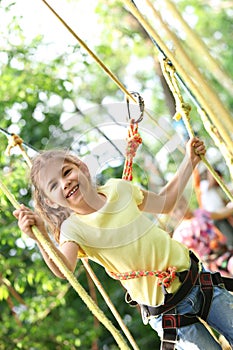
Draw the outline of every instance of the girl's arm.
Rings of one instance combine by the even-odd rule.
[[[200,160],[200,155],[204,155],[206,151],[204,143],[200,140],[195,137],[188,141],[186,148],[186,153],[184,158],[178,170],[174,176],[162,189],[158,195],[152,192],[143,191],[144,197],[143,203],[139,207],[139,209],[147,212],[154,213],[162,213],[166,214],[170,212],[182,194],[184,189],[187,184],[194,169]]]
[[[220,208],[218,212],[209,212],[211,219],[215,220],[219,220],[226,219],[233,215],[233,208],[232,206],[228,206],[230,207],[226,207],[221,209]]]
[[[53,248],[58,256],[62,259],[66,266],[73,272],[75,269],[77,262],[77,258],[79,246],[73,242],[68,242],[64,243],[60,249],[57,248],[51,240],[46,230],[43,222],[39,216],[28,208],[21,204],[21,208],[14,211],[14,215],[18,220],[18,224],[21,230],[27,235],[31,238],[35,240],[46,263],[49,268],[56,276],[60,278],[64,278],[63,274],[60,271],[56,265],[49,256],[37,240],[32,230],[32,226],[36,226],[40,231],[49,243],[50,242],[53,246]]]

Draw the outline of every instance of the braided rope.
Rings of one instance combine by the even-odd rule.
[[[176,105],[176,113],[174,117],[178,121],[181,117],[184,122],[190,138],[195,136],[194,132],[191,125],[189,115],[191,108],[187,103],[185,103],[180,92],[179,86],[176,79],[175,74],[175,68],[168,59],[161,59],[160,57],[160,62],[163,74],[173,95],[175,99]],[[204,156],[200,155],[201,159],[209,171],[213,176],[228,197],[233,202],[233,195],[213,168]]]
[[[149,276],[153,277],[153,276],[158,278],[158,284],[159,286],[163,285],[166,289],[167,288],[169,287],[176,277],[176,272],[177,268],[175,267],[167,267],[169,268],[165,271],[155,270],[139,270],[127,272],[120,273],[116,273],[106,270],[106,271],[113,279],[120,280],[126,280],[138,278],[143,277],[149,277]]]
[[[139,270],[127,272],[120,273],[116,273],[106,270],[106,271],[113,279],[120,280],[125,280],[143,277],[153,276],[158,278],[158,285],[167,288],[169,287],[176,277],[176,267],[168,267],[167,271],[153,270]],[[138,147],[142,143],[142,139],[138,131],[138,123],[134,123],[134,119],[131,119],[130,124],[128,129],[128,133],[126,153],[126,157],[123,172],[122,179],[129,181],[133,180],[133,158],[135,157]]]
[[[139,146],[142,142],[142,139],[138,131],[138,124],[131,120],[128,130],[127,146],[126,151],[126,158],[125,160],[123,172],[122,179],[130,181],[133,179],[133,158],[135,157],[137,150]]]

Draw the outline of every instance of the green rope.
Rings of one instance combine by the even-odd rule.
[[[176,105],[176,109],[177,111],[174,117],[177,121],[180,117],[183,120],[190,138],[194,137],[195,135],[191,125],[190,120],[189,114],[191,109],[191,106],[184,102],[175,75],[175,68],[168,59],[162,59],[161,57],[160,62],[161,66],[164,76],[173,95],[175,99]],[[218,183],[230,200],[233,201],[233,196],[220,177],[208,161],[203,155],[199,155],[201,159],[209,171]]]

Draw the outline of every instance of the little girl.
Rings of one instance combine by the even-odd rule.
[[[78,258],[87,257],[103,266],[111,277],[119,280],[126,289],[130,298],[141,306],[144,321],[157,331],[161,338],[163,349],[187,349],[216,350],[221,348],[197,317],[205,318],[209,325],[225,336],[233,347],[233,297],[225,288],[215,285],[222,283],[221,279],[216,283],[215,275],[204,271],[200,262],[184,245],[174,240],[164,231],[159,228],[146,214],[169,213],[182,193],[195,167],[200,161],[199,155],[205,155],[205,147],[202,141],[195,137],[187,143],[185,157],[176,174],[158,194],[142,190],[130,182],[119,179],[110,179],[105,185],[98,187],[93,186],[87,166],[73,155],[60,151],[48,151],[39,155],[34,159],[31,171],[31,179],[34,187],[35,213],[24,206],[14,212],[22,231],[35,240],[31,226],[36,225],[45,237],[50,241],[44,222],[53,233],[60,247],[53,247],[70,270],[74,271]],[[56,276],[63,278],[62,274],[37,241],[46,263]],[[206,280],[210,281],[207,296],[204,287]]]

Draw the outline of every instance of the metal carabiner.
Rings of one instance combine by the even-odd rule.
[[[136,120],[133,118],[131,118],[129,103],[129,98],[130,97],[126,96],[127,109],[128,113],[128,120],[131,121],[136,124],[137,123],[141,122],[143,120],[145,107],[144,100],[141,95],[137,92],[130,92],[133,97],[137,98],[137,102],[140,110],[140,115],[138,119]]]

